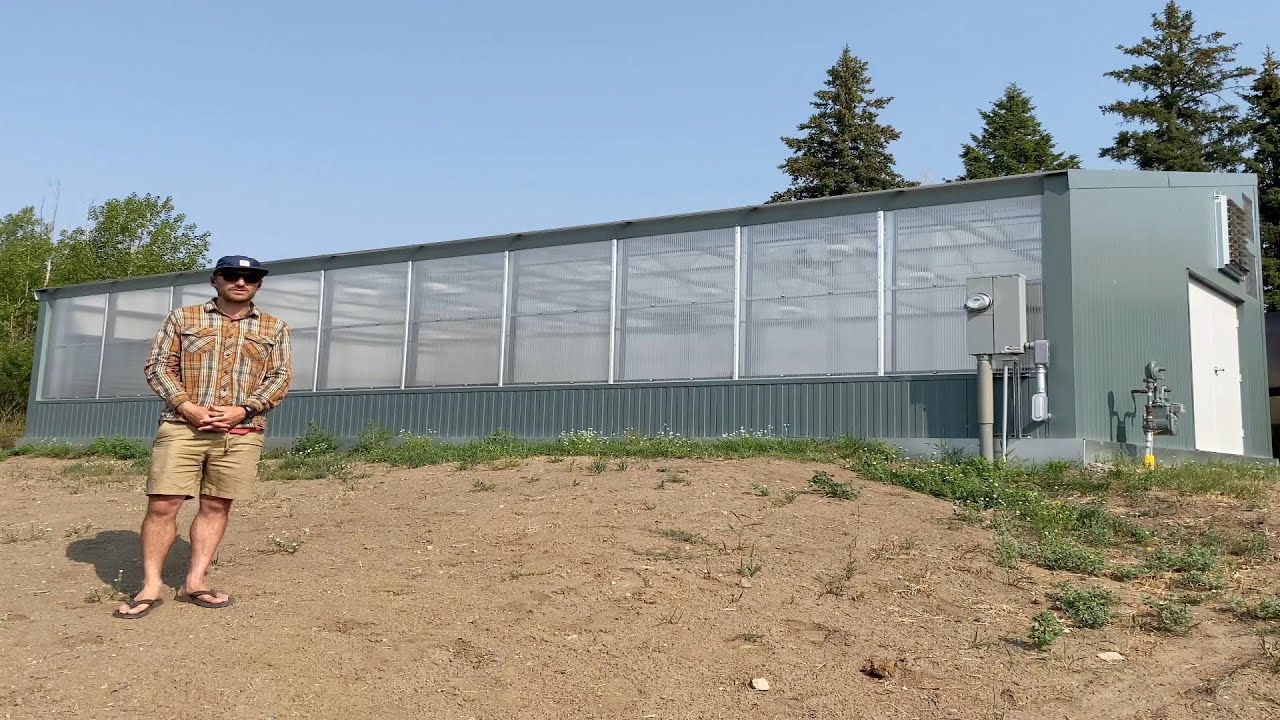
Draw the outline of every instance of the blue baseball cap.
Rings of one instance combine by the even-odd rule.
[[[239,255],[232,255],[219,258],[216,263],[213,272],[215,274],[224,269],[233,269],[243,271],[251,271],[259,273],[264,276],[270,272],[256,259],[247,256]]]

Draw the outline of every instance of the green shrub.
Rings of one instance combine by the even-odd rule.
[[[1092,575],[1100,575],[1107,569],[1107,561],[1105,556],[1098,552],[1090,550],[1070,540],[1054,534],[1046,534],[1040,539],[1038,564],[1050,570],[1062,570]]]
[[[1028,637],[1035,647],[1042,650],[1047,648],[1063,634],[1064,628],[1056,616],[1051,611],[1044,611],[1033,617]]]
[[[291,452],[296,455],[307,456],[313,456],[334,453],[340,448],[340,441],[336,435],[319,426],[312,420],[307,426],[303,434],[295,440]]]
[[[122,460],[133,460],[148,457],[151,450],[144,444],[138,440],[121,436],[116,436],[111,438],[100,437],[94,440],[87,448],[87,452],[92,455],[100,455]]]
[[[1193,614],[1189,604],[1172,600],[1158,601],[1148,599],[1145,604],[1150,608],[1149,621],[1149,626],[1159,631],[1179,635],[1186,635],[1193,626]]]
[[[371,423],[358,434],[356,443],[352,451],[354,454],[367,457],[373,457],[388,450],[395,435],[391,429],[377,423]]]
[[[837,481],[828,473],[824,471],[817,471],[810,480],[810,485],[819,493],[830,498],[842,500],[851,500],[859,497],[860,491],[849,483],[842,483]]]
[[[1104,588],[1078,588],[1067,582],[1061,584],[1057,602],[1059,606],[1075,624],[1085,628],[1098,629],[1109,623],[1114,618],[1114,609],[1121,599],[1113,592]]]

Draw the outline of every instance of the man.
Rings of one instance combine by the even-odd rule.
[[[166,403],[154,442],[146,486],[148,505],[141,531],[144,580],[142,590],[113,613],[120,619],[141,619],[162,603],[161,569],[177,533],[176,517],[186,499],[199,495],[199,510],[190,528],[191,564],[175,599],[215,610],[231,606],[235,599],[208,587],[205,576],[223,536],[233,501],[245,497],[253,485],[262,448],[265,414],[281,402],[291,382],[290,329],[284,322],[257,309],[252,301],[268,271],[257,260],[243,256],[226,256],[217,261],[210,281],[217,294],[212,301],[171,311],[155,339],[144,370],[149,386]]]

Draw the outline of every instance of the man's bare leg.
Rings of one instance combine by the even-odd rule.
[[[201,495],[199,509],[190,529],[192,549],[191,564],[182,590],[186,593],[209,589],[205,576],[224,534],[233,500],[205,495]],[[224,603],[230,596],[220,593],[216,595],[204,595],[201,599],[214,603]]]
[[[186,497],[179,495],[149,495],[148,506],[141,530],[141,538],[143,569],[143,587],[134,599],[157,599],[163,591],[162,567],[177,534],[176,517]],[[150,605],[140,605],[131,609],[126,602],[118,610],[123,614],[136,614],[150,610]]]

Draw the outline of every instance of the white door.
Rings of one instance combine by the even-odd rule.
[[[1189,282],[1189,300],[1192,368],[1192,401],[1190,412],[1194,420],[1196,448],[1200,450],[1243,455],[1244,441],[1240,360],[1238,338],[1238,312],[1236,304],[1194,280]]]

